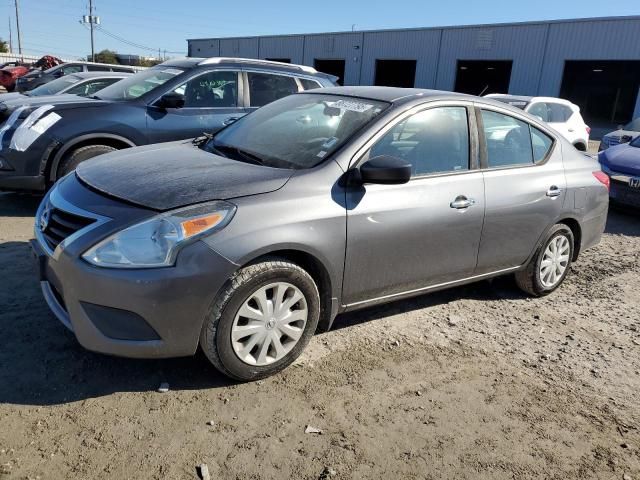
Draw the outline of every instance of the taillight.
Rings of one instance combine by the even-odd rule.
[[[586,129],[587,135],[590,135],[591,131],[591,128],[588,126],[586,126]]]
[[[610,179],[608,175],[602,171],[595,171],[594,173],[593,171],[593,176],[604,185],[605,185],[608,191],[610,188]]]

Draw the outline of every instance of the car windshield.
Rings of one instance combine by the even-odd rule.
[[[68,75],[70,76],[65,76],[47,83],[36,88],[29,92],[24,93],[30,96],[36,96],[53,95],[58,93],[76,83],[82,79],[74,75]]]
[[[137,98],[159,87],[176,76],[184,72],[181,68],[166,67],[157,67],[142,71],[113,84],[101,90],[97,96],[99,99],[108,100],[128,100]]]
[[[631,131],[635,131],[640,132],[640,117],[639,117],[626,124],[623,128],[624,130]]]
[[[265,165],[277,168],[300,169],[312,168],[320,163],[343,145],[352,135],[370,122],[390,105],[385,102],[344,96],[321,94],[295,94],[264,106],[221,131],[202,146],[205,150],[238,160]]]
[[[638,136],[628,144],[634,147],[640,147],[640,136]]]

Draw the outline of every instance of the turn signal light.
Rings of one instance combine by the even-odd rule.
[[[594,173],[593,171],[593,176],[604,185],[606,186],[607,190],[610,190],[610,177],[605,173],[601,171],[595,171]]]
[[[187,220],[182,222],[181,223],[182,230],[185,238],[189,238],[213,227],[223,219],[223,215],[216,213],[214,214]]]

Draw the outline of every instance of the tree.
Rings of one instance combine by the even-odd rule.
[[[7,42],[3,40],[0,37],[0,53],[8,53],[9,51]]]
[[[101,63],[114,64],[119,64],[116,56],[117,52],[106,49],[99,52],[95,54],[95,62]],[[92,61],[92,58],[91,55],[87,56],[88,61]]]

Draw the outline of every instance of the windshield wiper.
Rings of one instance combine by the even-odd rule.
[[[192,144],[198,146],[202,145],[209,142],[213,137],[214,135],[211,133],[203,132],[202,136],[194,138],[192,141]]]

